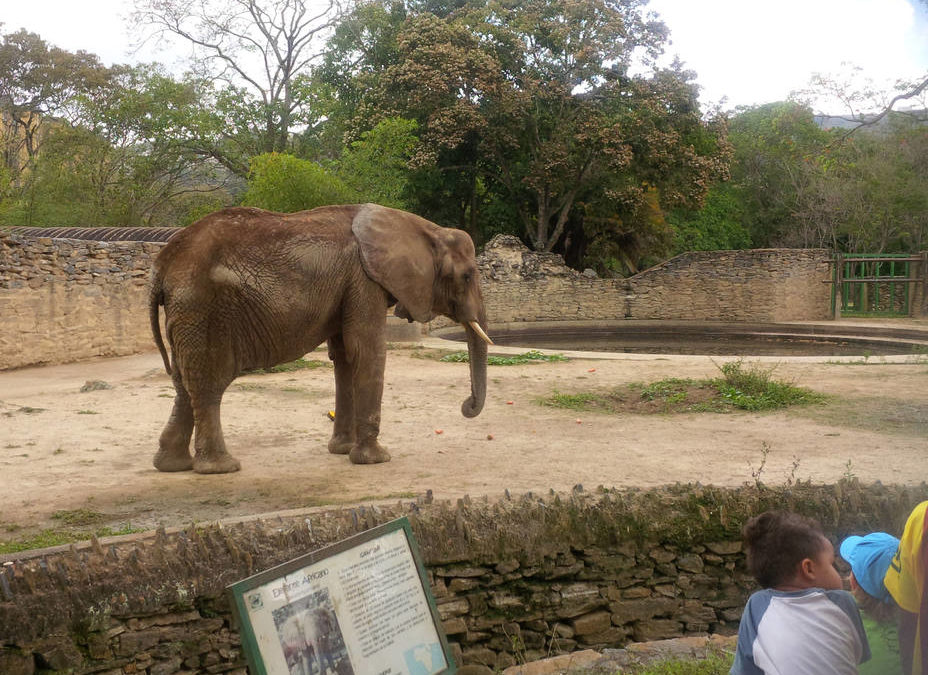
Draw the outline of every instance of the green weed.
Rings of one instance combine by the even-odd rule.
[[[810,390],[772,379],[772,375],[775,367],[765,369],[755,364],[749,368],[745,368],[743,361],[739,359],[719,366],[724,378],[712,381],[725,401],[736,408],[752,411],[756,411],[780,408],[795,405],[804,405],[823,402],[827,397]]]
[[[604,397],[593,393],[563,394],[556,391],[550,397],[539,400],[540,404],[552,407],[581,411],[585,411],[595,407],[602,407],[604,403]]]
[[[110,527],[102,527],[92,531],[82,530],[77,531],[69,530],[45,529],[35,535],[22,539],[6,541],[0,541],[0,554],[7,554],[44,548],[88,540],[92,536],[103,537],[129,534],[144,531],[140,528],[134,528],[128,523],[117,530]]]
[[[489,356],[487,360],[488,365],[504,366],[543,362],[565,362],[569,359],[560,354],[544,354],[536,350],[531,350],[521,354],[512,356]],[[469,354],[465,351],[459,351],[447,355],[441,358],[440,361],[447,362],[465,363],[469,362]]]
[[[51,517],[61,522],[66,525],[75,526],[83,526],[92,524],[100,521],[104,517],[102,513],[86,509],[77,509],[75,510],[62,510],[54,512]]]
[[[269,368],[250,370],[246,374],[254,375],[295,372],[302,370],[311,370],[321,368],[328,368],[333,367],[332,362],[310,359],[300,358],[293,361],[273,366]]]
[[[727,675],[733,663],[733,654],[711,652],[704,659],[688,660],[666,660],[623,671],[618,671],[615,675],[626,673],[630,675]]]
[[[756,366],[747,369],[740,360],[720,366],[723,377],[703,380],[671,378],[647,384],[635,383],[603,393],[584,392],[568,394],[555,391],[553,395],[538,401],[541,405],[581,411],[600,411],[610,413],[727,412],[733,408],[754,411],[773,409],[797,405],[806,405],[826,401],[826,396],[772,378],[773,369],[763,369]]]

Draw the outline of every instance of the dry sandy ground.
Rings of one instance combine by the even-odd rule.
[[[928,480],[928,361],[902,363],[836,364],[808,358],[763,360],[767,366],[776,364],[775,377],[834,396],[826,405],[768,413],[619,415],[585,414],[539,406],[537,399],[555,392],[597,391],[672,377],[704,378],[718,376],[718,358],[687,356],[593,355],[558,363],[490,367],[487,403],[479,418],[463,419],[459,407],[469,390],[467,365],[419,358],[416,349],[396,347],[388,355],[381,441],[393,454],[392,462],[361,467],[325,451],[332,424],[325,413],[334,405],[334,378],[330,367],[281,374],[244,376],[234,383],[224,398],[223,421],[229,450],[242,461],[243,470],[231,475],[164,474],[151,467],[158,436],[171,408],[172,389],[157,353],[0,373],[0,541],[75,521],[114,528],[167,526],[305,506],[374,500],[393,501],[432,491],[437,499],[567,489],[573,486],[655,486],[678,481],[733,486],[752,481],[757,471],[768,484],[797,478],[829,483],[851,473],[863,480],[912,484]],[[91,379],[107,382],[110,389],[80,392]],[[325,361],[324,351],[309,356]]]

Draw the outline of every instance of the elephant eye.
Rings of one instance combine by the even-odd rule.
[[[471,280],[471,274],[469,273],[465,273],[463,276],[463,280],[465,283],[469,283]]]

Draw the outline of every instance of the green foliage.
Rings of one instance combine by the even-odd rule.
[[[93,536],[100,537],[116,536],[145,531],[140,528],[134,528],[128,523],[119,529],[104,527],[91,530],[79,529],[75,530],[65,529],[45,529],[34,535],[26,537],[0,541],[0,554],[16,553],[22,551],[27,551],[72,543],[86,540]]]
[[[722,654],[711,651],[704,659],[674,659],[661,661],[637,668],[617,672],[615,675],[727,675],[732,665],[734,658],[734,653]]]
[[[580,411],[588,410],[592,407],[600,407],[602,403],[602,397],[596,394],[588,393],[565,394],[555,391],[551,396],[541,401],[542,405],[559,408]]]
[[[103,519],[103,514],[89,509],[78,509],[74,510],[63,510],[54,512],[51,517],[56,520],[61,521],[64,525],[81,526],[92,524]]]
[[[671,378],[643,385],[637,383],[605,393],[587,392],[568,394],[558,392],[537,401],[542,405],[580,411],[612,413],[623,412],[641,413],[698,412],[727,412],[733,408],[754,411],[774,409],[797,405],[806,405],[823,402],[826,396],[772,378],[773,368],[764,369],[756,365],[746,367],[742,360],[721,364],[722,378],[699,380]],[[627,390],[637,393],[636,397],[628,397]],[[641,403],[654,404],[642,407]]]
[[[344,151],[338,165],[337,175],[347,185],[356,191],[366,201],[396,208],[406,208],[409,177],[408,163],[418,144],[416,133],[418,126],[416,121],[399,118],[390,118],[380,122],[372,129],[361,134],[361,138]]]
[[[743,226],[743,205],[739,200],[736,192],[730,184],[722,183],[713,187],[708,193],[703,207],[697,211],[675,210],[668,215],[668,220],[674,228],[673,252],[677,254],[689,251],[730,250],[751,248],[750,234]]]
[[[242,205],[253,206],[280,212],[293,212],[330,204],[357,203],[361,200],[359,195],[340,180],[315,163],[286,154],[268,153],[252,158],[247,190],[242,201]]]
[[[300,358],[293,361],[277,365],[264,369],[258,369],[247,371],[250,374],[269,374],[294,372],[302,370],[311,370],[321,368],[333,367],[332,362]]]
[[[815,124],[811,109],[796,103],[779,102],[747,109],[730,120],[728,137],[734,148],[734,159],[731,170],[732,185],[740,200],[743,223],[755,246],[766,247],[785,245],[795,228],[793,215],[797,210],[801,187],[806,180],[813,161],[823,153],[832,136]]]
[[[561,362],[568,361],[567,357],[559,354],[544,354],[536,350],[530,350],[522,354],[511,356],[498,356],[492,355],[487,358],[488,365],[508,366],[511,365],[522,365],[531,363],[550,362]],[[443,362],[465,363],[469,362],[469,354],[465,351],[451,353],[439,359]]]
[[[653,400],[662,399],[672,403],[681,401],[685,399],[687,394],[687,389],[697,384],[694,380],[686,379],[671,378],[652,383],[643,388],[640,395],[643,400]]]
[[[772,379],[774,368],[764,369],[755,364],[746,369],[741,359],[725,363],[719,367],[723,375],[722,379],[713,381],[725,401],[739,409],[755,411],[786,407],[792,405],[804,405],[822,402],[825,397],[810,390]]]

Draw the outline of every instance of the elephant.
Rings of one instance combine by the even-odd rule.
[[[318,607],[289,617],[280,628],[281,643],[286,661],[290,670],[305,675],[325,675],[330,668],[333,673],[337,673],[337,667],[331,652],[331,634],[335,626],[334,617],[330,617],[330,611],[324,608]]]
[[[386,353],[385,334],[387,308],[394,306],[395,316],[425,323],[442,314],[465,326],[469,356],[471,391],[460,409],[465,417],[476,417],[483,408],[486,391],[487,323],[473,241],[461,230],[442,227],[411,213],[374,204],[333,205],[287,214],[236,206],[209,214],[172,237],[153,262],[149,303],[151,330],[176,393],[170,417],[160,437],[154,465],[158,470],[224,473],[240,470],[240,462],[227,451],[220,423],[220,404],[225,389],[241,373],[298,359],[326,341],[335,372],[335,417],[328,452],[347,455],[353,464],[388,462],[391,454],[378,443]],[[160,307],[164,307],[164,339],[160,327]],[[194,456],[189,451],[191,436],[194,440]]]

